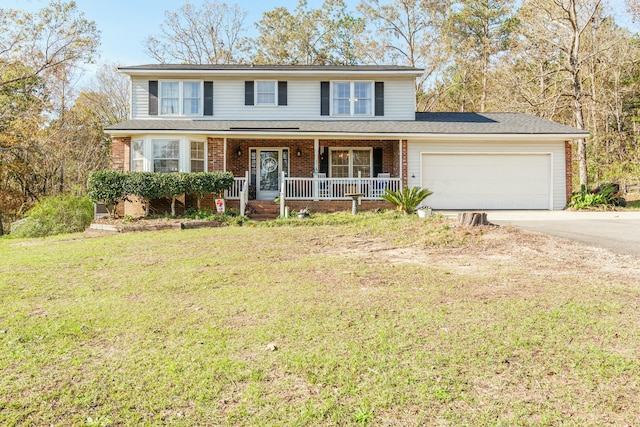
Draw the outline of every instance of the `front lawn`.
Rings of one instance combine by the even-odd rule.
[[[640,314],[639,259],[618,256],[564,241],[503,227],[465,229],[451,226],[446,220],[369,214],[356,217],[319,215],[308,221],[193,230],[132,233],[89,238],[80,234],[46,239],[0,239],[0,425],[108,426],[113,425],[227,425],[231,426],[330,425],[412,426],[425,425],[640,425]]]

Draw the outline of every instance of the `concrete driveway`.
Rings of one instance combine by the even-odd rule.
[[[509,225],[526,230],[555,236],[586,244],[590,246],[604,248],[619,254],[640,256],[640,211],[610,212],[541,211],[487,211],[487,218],[492,223],[505,226]]]

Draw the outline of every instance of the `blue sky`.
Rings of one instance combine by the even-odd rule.
[[[159,26],[164,20],[164,10],[174,11],[184,4],[185,0],[75,0],[78,7],[90,20],[94,20],[102,33],[99,62],[109,62],[124,65],[138,65],[156,62],[144,53],[143,42],[149,35],[159,35]],[[259,20],[263,13],[280,6],[293,10],[298,5],[298,0],[225,0],[231,4],[236,3],[249,12],[245,22],[250,32],[254,29],[253,23]],[[1,0],[0,7],[34,11],[49,4],[49,0]],[[629,26],[633,31],[638,31],[638,24],[632,24],[624,9],[623,0],[612,0],[610,4],[615,5],[618,24]],[[308,6],[316,8],[321,6],[323,0],[308,0]],[[353,10],[360,0],[345,0],[346,4]],[[192,4],[201,5],[203,0],[190,0]],[[248,35],[256,35],[255,32]]]
[[[159,26],[164,20],[164,10],[175,11],[186,2],[179,0],[75,0],[79,10],[83,11],[88,19],[95,21],[101,33],[100,62],[113,62],[125,65],[138,65],[156,62],[144,53],[143,42],[149,35],[159,35]],[[230,4],[236,3],[248,12],[245,22],[250,31],[254,29],[253,23],[258,21],[264,12],[269,11],[280,6],[286,7],[291,10],[297,6],[299,0],[275,0],[243,1],[225,0]],[[0,7],[32,11],[37,10],[49,4],[49,0],[2,0]],[[308,0],[309,7],[320,7],[322,0]],[[192,4],[201,5],[203,0],[191,0]],[[346,1],[346,3],[355,6],[358,1]]]

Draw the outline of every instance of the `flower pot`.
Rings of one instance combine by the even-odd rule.
[[[430,209],[423,209],[417,211],[419,218],[426,218],[432,215],[432,210]]]

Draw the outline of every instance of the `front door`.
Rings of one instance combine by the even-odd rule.
[[[258,200],[264,200],[273,199],[279,195],[280,187],[280,172],[282,168],[281,150],[259,150],[258,153],[257,188],[257,192],[256,196]]]

